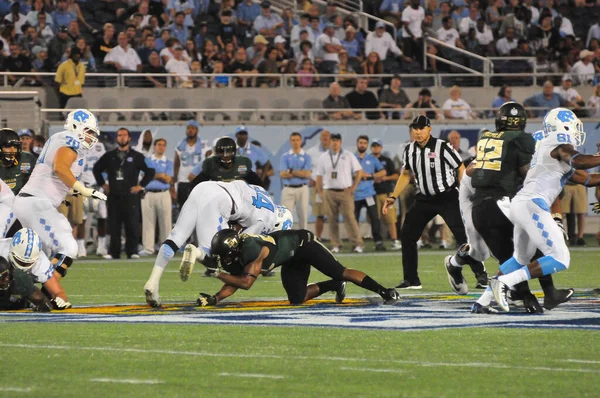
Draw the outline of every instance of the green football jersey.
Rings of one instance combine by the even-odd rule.
[[[12,269],[12,282],[9,290],[0,294],[0,309],[12,309],[23,308],[21,304],[28,298],[32,295],[35,289],[33,281],[29,275],[18,269]]]
[[[6,183],[11,189],[15,195],[19,193],[23,186],[27,183],[36,163],[36,159],[35,156],[28,152],[21,152],[19,164],[8,168],[0,166],[0,179]]]
[[[266,235],[260,235],[242,234],[241,251],[241,263],[244,266],[257,259],[263,246],[269,248],[269,255],[263,262],[262,268],[265,270],[276,268],[288,262],[294,255],[301,243],[301,239],[297,231],[279,231]]]
[[[252,171],[252,165],[249,158],[241,156],[236,156],[232,168],[228,169],[223,167],[216,156],[212,156],[203,160],[202,171],[213,181],[222,181],[226,182],[243,179],[245,177]]]
[[[481,199],[487,197],[500,198],[505,196],[514,197],[522,180],[518,169],[529,164],[535,150],[535,141],[531,135],[521,131],[508,131],[506,132],[487,132],[483,134],[477,143],[477,155],[475,169],[472,175],[472,184],[475,189],[474,200]]]

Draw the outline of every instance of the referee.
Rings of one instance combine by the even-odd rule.
[[[445,141],[431,136],[431,122],[426,116],[420,115],[413,120],[409,127],[414,135],[415,140],[406,146],[403,153],[403,159],[404,169],[396,184],[394,191],[387,199],[382,211],[384,215],[395,202],[397,198],[408,185],[412,174],[415,178],[417,192],[414,205],[409,209],[401,231],[402,257],[403,263],[404,279],[397,287],[403,289],[422,289],[418,273],[418,263],[417,242],[428,222],[438,214],[442,216],[454,235],[458,245],[466,243],[466,235],[460,212],[457,187],[464,171],[461,158],[455,150]]]

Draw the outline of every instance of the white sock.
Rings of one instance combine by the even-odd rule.
[[[456,259],[456,256],[458,255],[453,255],[450,260],[451,265],[462,268],[464,265],[459,264]]]
[[[491,288],[488,286],[484,292],[477,301],[477,303],[478,303],[485,307],[489,306],[494,298]]]
[[[154,285],[158,286],[160,279],[170,260],[173,258],[174,254],[171,248],[166,245],[162,245],[159,251],[157,256],[149,279],[147,284]],[[165,246],[167,247],[165,251]]]
[[[98,241],[97,245],[99,249],[104,249],[106,246],[106,236],[101,236],[103,237],[98,237]]]
[[[85,252],[85,243],[84,239],[77,239],[77,242],[79,250],[83,252],[84,250]]]
[[[498,278],[500,281],[510,287],[511,287],[521,282],[526,281],[531,279],[531,277],[526,266],[517,270],[506,275],[503,275]]]

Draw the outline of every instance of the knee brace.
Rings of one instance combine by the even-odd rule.
[[[512,257],[500,266],[500,271],[505,275],[515,271],[525,266],[521,264],[514,258],[516,257]]]
[[[559,261],[552,256],[545,256],[537,260],[541,267],[543,275],[549,275],[558,272],[562,271],[568,268],[568,263],[564,264]]]
[[[59,253],[52,258],[58,260],[55,265],[55,271],[59,273],[63,278],[65,277],[67,273],[67,269],[72,265],[73,261],[74,260],[70,257]],[[66,267],[66,268],[62,266],[63,265],[67,266]]]

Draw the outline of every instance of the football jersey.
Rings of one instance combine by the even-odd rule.
[[[14,199],[15,196],[11,189],[4,181],[0,180],[0,203],[7,205],[12,207],[12,203]]]
[[[50,261],[44,252],[42,251],[37,261],[26,273],[32,278],[34,282],[39,283],[45,283],[52,275],[54,271],[54,268]],[[9,259],[10,252],[12,240],[12,238],[5,238],[0,240],[0,257],[4,257],[5,259]]]
[[[75,178],[79,179],[84,167],[84,152],[80,141],[76,138],[74,133],[65,131],[51,136],[44,146],[37,161],[36,166],[27,184],[23,187],[22,192],[38,197],[43,197],[49,199],[52,203],[54,207],[58,207],[64,200],[71,188],[66,186],[53,171],[56,156],[59,149],[63,147],[69,147],[77,153],[77,158],[72,164],[70,168]]]
[[[227,183],[221,182],[217,183],[228,191],[235,203],[236,207],[234,214],[231,215],[230,220],[238,223],[245,229],[244,232],[254,234],[268,233],[274,229],[277,219],[275,211],[275,205],[267,191],[260,187],[246,183],[245,181],[238,180]]]
[[[20,309],[27,308],[27,302],[25,299],[29,297],[34,293],[35,289],[34,283],[28,275],[21,270],[12,268],[12,283],[8,292],[6,292],[0,296],[0,309]]]
[[[245,178],[252,170],[252,165],[250,159],[243,156],[236,156],[234,160],[232,168],[228,169],[224,168],[216,156],[212,156],[205,159],[202,163],[197,165],[193,168],[192,173],[196,176],[203,172],[213,181],[221,181],[228,182]]]
[[[546,134],[543,139],[536,141],[536,150],[531,162],[531,166],[524,183],[523,188],[519,191],[518,196],[544,199],[548,206],[552,204],[561,192],[567,179],[571,177],[575,171],[570,165],[551,156],[551,152],[557,147],[564,144],[574,144],[572,135],[559,131]]]
[[[263,270],[269,270],[280,266],[288,262],[294,255],[301,243],[301,238],[298,231],[278,231],[268,235],[263,235],[241,234],[241,253],[240,260],[242,267],[257,259],[263,246],[269,248],[269,253],[267,257],[263,262],[262,267]]]
[[[91,148],[84,153],[84,167],[81,176],[81,181],[87,186],[91,186],[97,184],[96,180],[93,174],[93,167],[100,157],[106,153],[105,147],[103,143],[98,142]]]
[[[196,164],[201,163],[204,159],[204,154],[208,149],[206,141],[202,140],[198,137],[195,146],[189,146],[185,138],[179,143],[176,149],[176,153],[179,157],[180,164],[177,177],[177,182],[188,182],[188,177]]]
[[[6,183],[15,194],[18,194],[22,188],[28,181],[32,172],[33,172],[36,162],[36,157],[32,154],[28,152],[21,152],[19,162],[18,164],[11,167],[0,167],[0,179]]]

